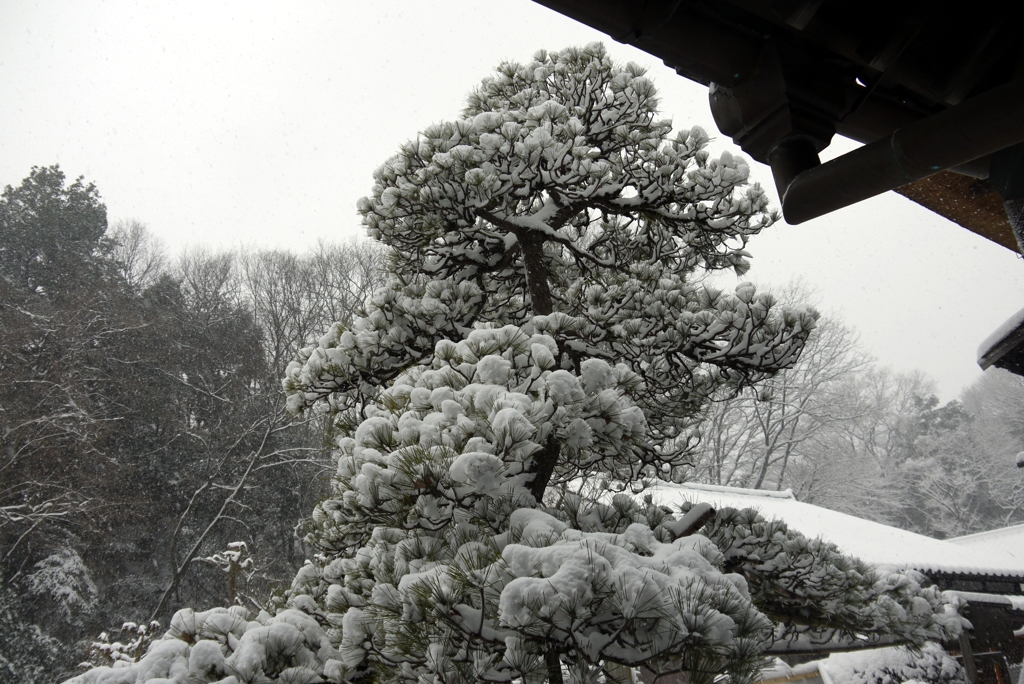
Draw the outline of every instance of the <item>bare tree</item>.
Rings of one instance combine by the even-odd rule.
[[[189,372],[168,374],[168,380],[215,404],[234,405],[218,425],[198,424],[182,431],[180,441],[187,446],[197,466],[181,476],[182,506],[174,517],[160,601],[152,614],[153,619],[168,611],[169,606],[198,595],[220,601],[220,583],[198,559],[241,538],[260,562],[261,570],[251,581],[262,582],[264,590],[292,574],[297,559],[293,525],[316,504],[329,462],[319,418],[297,419],[285,413],[279,382],[285,366],[301,347],[318,338],[336,319],[347,320],[361,308],[362,301],[381,280],[377,267],[382,253],[362,242],[337,245],[322,243],[310,253],[299,255],[287,252],[247,250],[217,253],[194,249],[181,256],[175,274],[194,332],[180,341],[187,348],[224,335],[242,313],[262,339],[247,359],[236,359],[236,365],[259,369],[241,395],[230,390],[222,363],[207,371],[194,365]]]
[[[123,278],[130,287],[137,291],[141,291],[155,283],[159,276],[166,272],[169,262],[165,246],[159,239],[150,232],[146,224],[134,219],[124,219],[116,222],[109,234],[111,241],[111,256]]]
[[[364,306],[373,292],[385,284],[387,253],[386,249],[377,242],[353,240],[345,243],[328,243],[321,240],[308,257],[309,267],[313,270],[315,278],[321,281],[321,296],[323,303],[323,316],[318,327],[323,332],[336,321],[348,325],[358,315],[363,312]]]
[[[303,255],[283,251],[249,250],[241,253],[239,271],[245,301],[257,324],[264,333],[269,366],[278,376],[282,376],[287,365],[302,347],[318,339],[335,322],[346,323],[360,311],[372,292],[382,285],[384,280],[384,250],[370,242],[329,243],[321,241],[313,250]]]
[[[792,468],[812,457],[834,431],[843,429],[864,414],[866,410],[850,383],[868,366],[869,359],[858,347],[855,333],[834,318],[822,317],[810,338],[800,359],[794,367],[780,372],[753,391],[723,398],[710,406],[703,424],[701,441],[695,460],[695,479],[710,483],[743,487],[780,489],[792,483]],[[807,300],[807,292],[797,284],[783,292],[783,301]]]
[[[252,536],[252,529],[246,519],[252,520],[255,512],[251,509],[267,493],[266,486],[267,476],[274,478],[273,471],[308,466],[319,468],[322,463],[320,448],[279,440],[282,434],[296,430],[278,403],[277,410],[259,416],[227,446],[207,442],[212,457],[216,453],[221,457],[195,488],[183,510],[178,516],[169,541],[170,577],[150,618],[154,620],[164,614],[172,596],[178,592],[186,576],[196,563],[203,560],[200,554],[212,547],[225,547],[223,528],[230,527],[239,535]],[[245,450],[255,435],[257,443]],[[263,488],[258,482],[262,474]]]

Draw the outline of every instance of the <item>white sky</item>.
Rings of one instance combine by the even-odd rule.
[[[651,57],[526,0],[325,2],[71,2],[6,0],[0,4],[0,185],[17,185],[33,166],[59,163],[69,177],[83,175],[98,186],[111,218],[142,220],[174,250],[186,245],[233,246],[244,243],[301,250],[321,238],[342,239],[361,233],[354,203],[372,187],[372,171],[427,124],[457,116],[466,93],[502,59],[526,60],[539,48],[554,49],[603,39],[615,59],[645,64],[662,93],[662,112],[682,126],[703,125],[716,136],[704,88],[679,77]],[[922,369],[937,379],[944,400],[981,375],[974,362],[977,344],[1024,304],[1024,266],[1017,256],[891,193],[800,226],[777,225],[750,243],[754,266],[747,278],[762,284],[784,284],[797,276],[816,289],[824,309],[833,310],[859,331],[865,348],[896,370]],[[762,166],[755,175],[771,188],[770,172]]]

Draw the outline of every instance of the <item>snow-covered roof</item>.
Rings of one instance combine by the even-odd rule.
[[[659,483],[647,489],[657,504],[669,505],[683,502],[708,503],[716,507],[754,508],[767,518],[784,520],[791,528],[811,537],[819,537],[836,544],[845,552],[873,565],[901,568],[910,568],[922,571],[1004,576],[1024,576],[1024,550],[1018,550],[1016,554],[999,553],[961,542],[984,535],[963,538],[957,543],[939,540],[799,501],[787,490],[780,492],[736,488],[699,484],[681,484]],[[1020,539],[1024,539],[1024,526],[1019,526]]]
[[[986,556],[1002,558],[1008,563],[1015,563],[1024,567],[1024,524],[950,539],[947,542],[969,549],[972,554],[982,553]]]
[[[937,644],[931,643],[916,652],[901,646],[891,646],[841,653],[831,653],[827,658],[791,666],[777,658],[773,664],[761,672],[761,684],[855,684],[871,681],[913,681],[908,675],[931,671],[945,670],[952,658]]]
[[[984,361],[985,357],[991,353],[993,349],[1018,330],[1024,323],[1024,309],[1021,309],[988,336],[979,346],[977,352],[977,359],[980,364]]]

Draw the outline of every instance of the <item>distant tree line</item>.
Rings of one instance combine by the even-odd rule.
[[[682,477],[713,484],[763,489],[792,489],[798,499],[938,538],[948,538],[1024,522],[1024,477],[1015,465],[1016,454],[1024,450],[1024,378],[994,368],[960,394],[959,399],[942,404],[936,395],[935,383],[921,372],[899,373],[878,365],[858,347],[856,333],[836,318],[822,317],[796,367],[780,372],[756,389],[736,396],[726,395],[708,406],[693,469],[678,474]],[[805,302],[811,294],[798,286],[781,295],[786,299]]]
[[[364,243],[320,244],[305,254],[255,249],[216,253],[194,248],[172,258],[139,221],[120,222],[111,228],[97,188],[80,179],[69,183],[59,167],[37,168],[17,187],[5,187],[0,204],[0,681],[52,681],[73,671],[89,640],[126,620],[164,620],[180,606],[261,601],[290,580],[305,556],[293,529],[319,499],[329,458],[316,417],[299,422],[285,415],[280,387],[285,367],[303,345],[323,334],[331,323],[350,319],[379,282],[381,252]],[[235,542],[244,542],[249,562],[228,572],[216,564],[217,554]],[[79,650],[56,646],[81,642]]]

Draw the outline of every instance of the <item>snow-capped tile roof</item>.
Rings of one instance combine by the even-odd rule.
[[[789,490],[778,492],[689,483],[680,485],[660,483],[647,489],[657,504],[670,505],[687,501],[710,504],[717,507],[754,508],[767,518],[783,520],[792,528],[810,537],[820,537],[835,544],[845,552],[877,566],[915,569],[921,571],[1024,577],[1024,548],[1019,549],[1016,555],[1001,553],[961,542],[943,541],[798,501]],[[1024,526],[1020,526],[1020,538],[1024,541]],[[984,534],[995,535],[1003,530]]]
[[[977,352],[977,359],[980,364],[986,356],[997,346],[1024,324],[1024,309],[1021,309],[988,336],[985,339],[979,346]]]
[[[987,557],[1002,558],[1008,563],[1015,563],[1024,567],[1024,525],[1017,525],[1009,527],[950,539],[946,541],[968,549],[972,554],[983,553]]]

